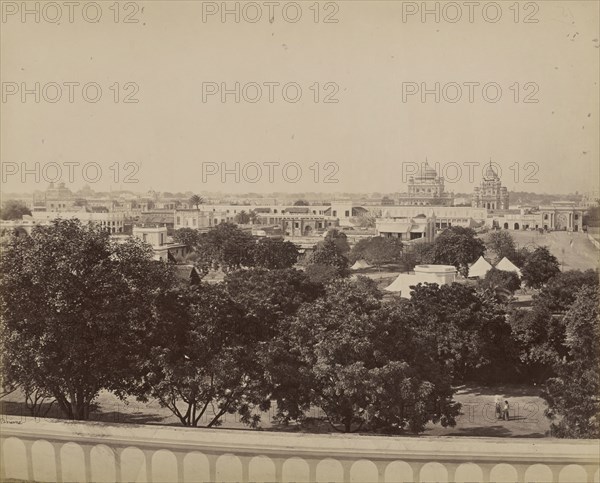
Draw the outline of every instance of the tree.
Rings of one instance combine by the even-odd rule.
[[[222,285],[200,284],[192,287],[179,287],[170,291],[158,300],[155,331],[151,336],[152,341],[141,382],[136,391],[139,400],[146,401],[149,397],[156,398],[160,404],[173,412],[184,426],[204,425],[210,427],[221,425],[221,417],[226,414],[239,413],[243,422],[255,427],[260,420],[251,413],[255,405],[267,410],[269,403],[268,396],[269,386],[264,377],[265,371],[261,361],[259,340],[266,331],[257,331],[255,327],[247,327],[244,323],[242,310],[232,302]],[[210,408],[214,409],[212,413],[206,412]]]
[[[144,343],[153,323],[153,307],[157,294],[175,282],[168,265],[153,261],[151,249],[134,238],[121,243],[111,241],[108,233],[93,224],[83,225],[77,220],[56,220],[49,226],[34,226],[30,237],[10,239],[6,245],[0,265],[0,291],[3,325],[1,338],[4,357],[4,376],[18,384],[52,395],[66,418],[87,420],[99,391],[108,389],[121,397],[140,374],[141,361],[146,357]]]
[[[567,354],[564,346],[565,328],[561,317],[553,316],[548,307],[540,303],[535,303],[530,309],[514,309],[509,315],[508,321],[511,326],[512,337],[519,359],[519,369],[527,382],[542,382],[554,374],[554,364]]]
[[[362,238],[356,242],[356,243],[352,248],[348,255],[349,263],[353,263],[359,260],[364,260],[366,251],[370,243],[371,238]]]
[[[583,223],[588,226],[595,227],[600,226],[600,199],[596,199],[596,205],[589,208],[585,214],[584,212],[584,218]]]
[[[454,425],[459,406],[451,401],[452,391],[448,375],[435,359],[436,348],[421,336],[417,326],[411,325],[411,320],[403,317],[402,312],[381,303],[381,296],[371,280],[366,281],[359,277],[359,281],[339,280],[329,285],[325,296],[310,304],[304,304],[295,316],[285,320],[281,353],[287,355],[285,370],[276,379],[280,418],[293,417],[302,419],[303,411],[313,405],[322,409],[331,427],[338,431],[353,432],[364,430],[398,433],[407,430],[421,432],[428,421],[440,422],[444,425]]]
[[[246,270],[240,270],[227,274],[224,281],[227,292],[232,302],[239,306],[244,314],[244,322],[246,329],[256,331],[264,329],[268,331],[269,337],[276,333],[278,324],[284,317],[293,315],[302,303],[313,301],[323,293],[323,288],[311,281],[307,275],[301,271],[292,268],[278,269],[251,268]]]
[[[510,380],[517,355],[511,337],[511,328],[507,321],[503,307],[499,305],[492,291],[476,291],[473,287],[455,283],[450,285],[419,284],[413,288],[412,296],[405,310],[409,312],[424,333],[431,334],[437,348],[438,361],[447,367],[456,383],[472,380],[489,382]]]
[[[4,203],[4,205],[1,211],[1,220],[21,220],[24,215],[31,215],[31,211],[23,202],[15,200],[9,200]]]
[[[435,257],[436,263],[443,263],[453,265],[458,269],[466,276],[468,275],[468,268],[469,264],[475,262],[485,251],[485,246],[481,240],[477,238],[474,229],[455,226],[445,230],[439,235],[435,241]]]
[[[556,436],[566,438],[600,438],[600,329],[598,309],[599,292],[597,287],[585,286],[580,289],[571,307],[564,317],[566,332],[565,344],[568,350],[568,357],[557,362],[555,368],[557,375],[547,381],[546,388],[542,395],[548,404],[547,415],[552,421],[559,417],[559,422],[552,422],[552,433]]]
[[[255,210],[250,210],[248,216],[249,214],[249,222],[253,224],[257,223],[259,222],[259,218]]]
[[[344,233],[334,228],[330,230],[326,233],[325,239],[329,239],[334,241],[334,242],[338,248],[340,253],[345,256],[350,252],[350,248],[349,244],[347,240],[347,235]]]
[[[253,252],[255,245],[255,239],[250,233],[241,229],[232,223],[222,223],[210,229],[207,233],[201,235],[196,246],[196,252],[198,255],[197,265],[206,270],[211,268],[216,269],[220,267],[226,271],[230,271],[238,269],[242,267],[250,267],[254,265]]]
[[[339,270],[334,266],[322,264],[310,264],[305,267],[305,272],[311,281],[317,284],[325,285],[338,278],[341,276]]]
[[[200,196],[196,194],[195,194],[191,196],[189,200],[189,204],[192,206],[195,206],[198,211],[200,205],[204,203],[204,199]]]
[[[521,285],[521,281],[517,273],[511,272],[495,269],[497,268],[493,268],[487,272],[483,280],[479,281],[480,286],[493,290],[499,298],[500,300],[505,301],[513,295],[515,291],[519,289]]]
[[[326,238],[326,239],[318,243],[309,257],[307,270],[310,274],[309,267],[312,265],[320,265],[330,267],[330,271],[337,277],[343,277],[348,275],[348,260],[342,253],[340,249],[333,239],[334,238]]]
[[[379,267],[384,264],[391,264],[389,263],[401,264],[405,262],[404,246],[400,239],[396,238],[376,237],[370,237],[372,238],[360,239],[352,249],[349,255],[350,261],[355,261],[363,259],[372,265]]]
[[[195,250],[200,242],[202,236],[200,232],[196,229],[188,228],[181,228],[174,231],[173,236],[174,241],[184,244],[193,250]]]
[[[235,217],[235,222],[239,224],[249,224],[251,220],[250,216],[245,210],[241,210]]]
[[[560,266],[556,257],[545,247],[537,247],[527,258],[521,270],[523,278],[527,285],[534,288],[540,288],[553,277],[560,273]]]
[[[492,251],[497,259],[500,260],[505,257],[512,261],[515,257],[516,247],[512,235],[507,231],[496,230],[489,233],[485,244],[488,251]]]
[[[418,242],[411,245],[410,250],[411,255],[414,257],[414,261],[416,265],[423,264],[432,264],[436,263],[435,254],[435,244],[432,242]]]
[[[397,238],[393,238],[375,237],[370,239],[370,241],[364,252],[364,259],[370,264],[379,267],[384,264],[389,264],[393,263],[398,264],[403,262],[403,254],[404,244]]]
[[[308,201],[301,199],[300,200],[296,200],[294,203],[294,206],[310,206],[310,204]]]
[[[254,262],[254,266],[270,269],[276,269],[291,268],[297,262],[299,255],[298,249],[294,243],[288,241],[284,241],[280,239],[264,238],[258,241],[254,246],[252,255]]]
[[[589,269],[585,271],[575,270],[560,272],[546,282],[538,295],[534,296],[537,301],[546,305],[551,312],[556,313],[566,312],[574,301],[577,293],[581,287],[586,286],[596,287],[599,283],[599,276],[598,271]]]

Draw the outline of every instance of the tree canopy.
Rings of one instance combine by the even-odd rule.
[[[543,396],[548,405],[547,415],[554,420],[552,424],[553,435],[568,438],[600,438],[600,378],[598,371],[600,364],[600,329],[598,307],[600,301],[598,287],[584,286],[578,291],[574,302],[563,318],[566,331],[565,343],[568,353],[566,358],[558,360],[555,366],[556,376],[548,380]]]
[[[297,262],[299,255],[298,249],[294,243],[280,239],[267,238],[259,239],[253,248],[252,254],[255,266],[270,269],[276,269],[291,268]]]
[[[547,282],[536,296],[536,299],[543,303],[554,313],[566,312],[574,301],[579,288],[586,286],[598,286],[599,282],[599,275],[597,270],[590,270],[585,271],[575,270],[571,270],[557,273],[551,278]]]
[[[516,246],[512,236],[507,230],[494,230],[487,235],[487,239],[485,243],[487,250],[492,252],[495,256],[496,260],[500,260],[505,257],[512,261],[514,261],[516,250]]]
[[[488,271],[483,279],[479,281],[480,286],[493,290],[499,298],[501,300],[506,301],[509,297],[513,295],[515,291],[519,289],[521,285],[520,279],[517,273],[500,270],[493,268]]]
[[[334,281],[327,288],[326,295],[311,304],[302,305],[295,316],[287,320],[282,353],[287,355],[286,371],[281,384],[285,389],[278,392],[278,407],[283,408],[283,416],[303,414],[290,408],[297,406],[304,408],[315,405],[323,410],[330,425],[340,432],[354,432],[362,429],[398,433],[406,430],[421,432],[428,421],[440,422],[444,425],[454,425],[459,406],[451,400],[452,394],[449,377],[444,368],[437,362],[435,345],[413,325],[413,320],[404,316],[401,310],[381,303],[381,295],[372,284],[360,279],[358,281],[342,280]]]
[[[560,266],[556,257],[550,253],[547,247],[537,247],[526,259],[521,269],[522,273],[523,279],[528,286],[535,288],[540,288],[552,278],[560,273]]]
[[[100,390],[106,389],[122,396],[140,372],[141,361],[145,355],[142,349],[146,334],[153,326],[152,306],[157,294],[174,280],[168,265],[153,261],[150,248],[135,239],[130,239],[123,243],[112,242],[107,232],[92,224],[82,225],[78,220],[57,220],[49,226],[35,226],[30,237],[13,237],[6,244],[0,266],[0,292],[3,319],[2,340],[5,366],[3,375],[17,384],[30,384],[52,395],[65,416],[71,419],[87,419],[92,405]]]
[[[453,265],[465,275],[468,275],[468,268],[469,264],[474,262],[485,253],[485,245],[476,235],[474,229],[457,226],[453,226],[443,231],[435,240],[435,262]]]
[[[373,266],[380,267],[385,264],[399,264],[404,262],[404,246],[401,240],[397,238],[379,237],[373,237],[360,240],[353,248],[349,255],[350,260],[354,261],[363,259]]]
[[[32,215],[30,210],[23,202],[16,200],[7,200],[0,211],[0,216],[2,220],[21,220],[24,215]]]

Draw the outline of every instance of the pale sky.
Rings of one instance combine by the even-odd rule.
[[[171,191],[289,192],[405,191],[403,176],[426,158],[449,178],[457,177],[456,165],[462,168],[461,179],[446,183],[448,191],[471,192],[490,157],[502,170],[502,179],[510,190],[565,193],[599,187],[599,3],[595,1],[557,1],[519,2],[518,21],[514,1],[497,1],[502,16],[495,24],[496,7],[481,8],[493,2],[478,2],[470,23],[468,2],[455,2],[463,17],[453,24],[457,9],[439,1],[440,19],[409,13],[423,2],[365,1],[319,2],[278,2],[270,22],[268,2],[240,3],[240,23],[230,13],[223,24],[219,11],[203,20],[203,10],[220,9],[221,2],[171,1],[123,2],[115,23],[113,1],[99,1],[102,16],[97,24],[85,21],[80,2],[70,23],[68,8],[62,1],[62,20],[51,24],[57,9],[40,10],[40,23],[30,13],[22,23],[20,2],[2,2],[1,61],[2,99],[0,152],[6,191],[43,189],[56,172],[48,162],[60,164],[65,182],[71,162],[74,190],[84,185],[83,163],[99,163],[101,176],[91,167],[85,172],[92,188]],[[462,88],[462,97],[454,104],[443,98],[437,104],[432,93],[422,103],[420,93],[403,98],[403,86],[434,89],[436,81],[448,100],[456,96],[455,82]],[[219,94],[202,97],[207,85],[232,88],[240,82],[240,103],[230,93],[222,103]],[[103,90],[97,103],[85,102],[81,85],[96,82]],[[281,86],[295,82],[303,89],[297,103],[285,101]],[[484,100],[481,86],[495,82],[502,90],[497,103]],[[235,172],[239,162],[241,177],[209,175],[203,181],[202,172],[226,167]],[[40,82],[40,103],[30,94],[21,102],[22,84],[31,89]],[[122,103],[124,96],[133,92],[129,82],[137,84],[136,103]],[[39,162],[39,184],[32,173],[22,183],[21,167],[36,171]],[[262,86],[262,96],[256,103],[245,101],[257,95],[253,82]],[[64,82],[76,82],[72,104]],[[52,82],[58,83],[63,97],[55,103],[47,102],[58,94]],[[272,104],[266,83],[277,83]],[[118,104],[114,100],[114,82],[120,83]],[[477,83],[470,103],[467,83]],[[250,23],[257,13],[256,5],[263,11],[260,21]],[[293,83],[286,92],[289,99],[297,95]],[[468,163],[479,163],[471,180]],[[85,11],[91,20],[97,15],[92,6]],[[497,95],[493,85],[486,91],[489,99]],[[329,93],[338,103],[323,103]],[[126,14],[139,23],[123,23]],[[138,183],[124,183],[127,173]],[[295,23],[290,22],[300,10],[303,16]],[[322,22],[327,14],[338,23]],[[538,103],[524,103],[526,95]],[[140,165],[136,174],[129,163]],[[433,10],[437,2],[425,2]],[[32,10],[37,2],[26,2]],[[226,2],[234,10],[237,2]],[[93,86],[86,93],[95,96]]]

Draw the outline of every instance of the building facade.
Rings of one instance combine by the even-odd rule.
[[[509,196],[507,188],[502,186],[500,178],[492,166],[491,161],[485,172],[480,187],[476,187],[472,196],[472,207],[483,208],[490,210],[509,210]]]
[[[453,206],[453,195],[445,192],[444,178],[439,176],[436,170],[430,166],[426,160],[417,173],[408,179],[408,192],[400,195],[398,201],[398,205],[421,206]]]
[[[276,225],[280,226],[284,236],[291,237],[306,237],[318,235],[330,228],[339,226],[339,218],[323,215],[317,215],[310,213],[266,213],[257,215],[257,220],[260,225]]]
[[[123,233],[124,221],[124,213],[103,213],[89,212],[82,210],[80,211],[74,211],[66,212],[62,211],[54,212],[47,211],[43,212],[32,212],[31,218],[38,224],[48,224],[55,219],[77,219],[84,223],[94,223],[112,234],[116,234]]]
[[[57,184],[51,182],[45,192],[40,195],[34,195],[31,206],[31,212],[41,212],[45,211],[54,212],[61,212],[76,211],[76,200],[72,191],[62,182]]]
[[[204,209],[192,209],[174,210],[174,228],[175,230],[183,228],[202,229],[210,228],[224,222],[234,222],[234,215],[230,216],[222,210],[206,209],[210,207],[205,206]]]
[[[436,223],[435,214],[427,216],[423,215],[415,218],[377,218],[376,225],[377,234],[383,237],[398,238],[402,241],[423,240],[429,242],[433,242],[436,231]]]
[[[574,202],[564,201],[566,202],[555,202],[548,206],[540,206],[539,211],[541,215],[541,221],[543,229],[561,231],[580,231],[582,228],[583,215],[585,211],[585,207],[579,206]]]
[[[175,262],[184,258],[189,251],[189,247],[181,243],[174,243],[169,240],[166,227],[145,227],[137,226],[133,228],[133,237],[134,237],[152,246],[154,260],[161,261],[170,261]]]
[[[383,218],[416,218],[420,216],[426,215],[430,217],[434,215],[435,225],[437,229],[444,229],[453,226],[459,226],[475,228],[484,224],[487,218],[487,210],[484,208],[460,207],[450,206],[436,207],[432,207],[426,210],[422,207],[416,206],[403,206],[387,207],[381,206],[380,209]]]

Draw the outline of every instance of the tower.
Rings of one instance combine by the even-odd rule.
[[[509,197],[507,188],[502,186],[500,178],[493,168],[491,158],[490,162],[486,169],[481,182],[480,187],[476,187],[472,196],[472,207],[486,208],[492,210],[507,210],[509,207]]]

